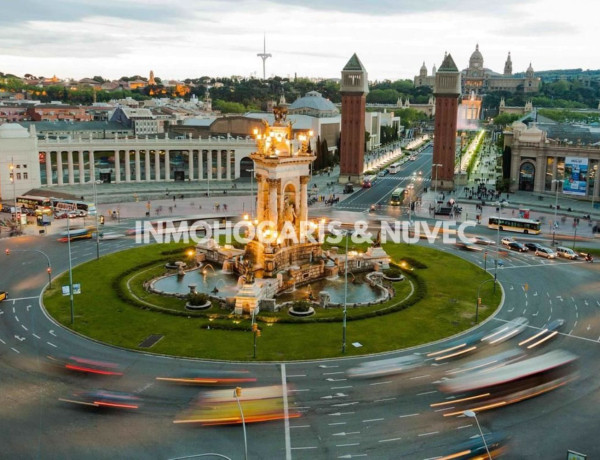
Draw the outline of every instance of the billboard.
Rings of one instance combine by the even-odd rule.
[[[585,196],[586,194],[586,187],[588,171],[588,158],[570,157],[565,157],[565,167],[563,187],[563,193],[566,194]]]

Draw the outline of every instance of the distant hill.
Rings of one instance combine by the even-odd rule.
[[[539,77],[544,81],[553,81],[561,79],[576,79],[582,77],[590,77],[594,79],[600,77],[600,69],[593,70],[591,69],[584,70],[580,68],[575,69],[561,69],[540,71],[536,71],[535,75]],[[519,73],[515,73],[514,76],[523,78],[525,75],[523,71]]]

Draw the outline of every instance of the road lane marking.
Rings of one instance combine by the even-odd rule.
[[[372,386],[386,384],[392,383],[392,381],[385,381],[381,382],[377,382],[371,383],[368,385]]]
[[[432,432],[424,433],[418,435],[419,437],[424,436],[429,436],[434,434],[438,434],[439,432],[440,431],[436,431]]]
[[[377,442],[381,443],[388,442],[398,441],[402,439],[403,438],[392,438],[388,439],[380,440]]]
[[[388,398],[376,400],[373,402],[383,402],[392,401],[396,399],[395,397],[391,398]]]
[[[24,330],[28,331],[27,327],[25,325],[21,324],[21,326]]]
[[[57,345],[54,344],[50,342],[47,342],[47,344],[55,348],[58,348]]]
[[[283,395],[284,417],[285,444],[286,454],[286,460],[291,460],[291,440],[290,435],[289,412],[288,407],[286,370],[285,363],[281,363],[281,368],[282,390]]]
[[[424,392],[422,393],[418,393],[417,396],[420,396],[430,394],[437,393],[437,390],[433,390],[433,391]]]
[[[336,422],[334,423],[330,423],[327,425],[331,426],[340,425],[344,425],[348,422]]]
[[[298,374],[294,375],[288,375],[288,378],[297,377],[306,377],[306,374]]]
[[[376,419],[372,419],[362,420],[363,423],[366,423],[378,421],[382,421],[385,419],[383,418],[378,418]]]
[[[412,414],[400,415],[399,418],[404,418],[408,417],[417,416],[420,414],[418,413],[414,413]]]
[[[17,353],[20,354],[20,352],[16,349],[12,347],[11,346],[11,350],[12,350]]]
[[[457,427],[457,431],[458,430],[462,429],[467,428],[474,426],[472,424],[470,425],[465,425]]]

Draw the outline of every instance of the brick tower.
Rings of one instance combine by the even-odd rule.
[[[437,70],[435,78],[434,96],[436,97],[433,159],[432,174],[432,185],[442,190],[452,190],[454,186],[454,178],[457,122],[458,112],[458,100],[461,93],[461,76],[450,54],[446,54],[442,64]]]
[[[368,81],[367,72],[356,54],[354,53],[342,71],[341,91],[342,97],[342,102],[340,156],[340,170],[339,183],[345,183],[349,182],[360,185],[362,181],[364,165],[365,131],[365,117],[366,95],[368,91]]]

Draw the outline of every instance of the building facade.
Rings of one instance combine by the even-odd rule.
[[[600,197],[600,176],[598,172],[600,161],[600,142],[586,144],[549,138],[547,130],[542,130],[534,124],[529,127],[520,122],[515,122],[504,134],[504,161],[510,161],[508,166],[510,185],[510,191],[528,191],[536,193],[560,193],[584,199],[598,201]]]

